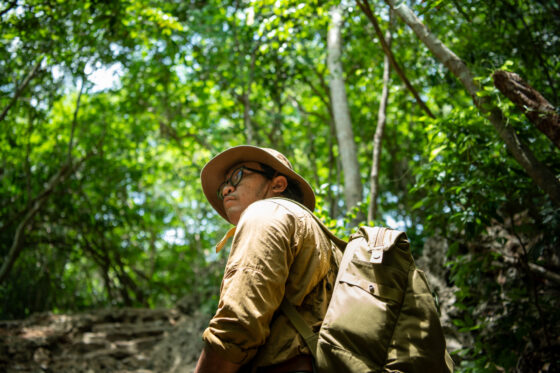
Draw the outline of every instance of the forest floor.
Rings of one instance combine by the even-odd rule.
[[[50,313],[35,314],[25,320],[7,321],[0,321],[0,372],[13,373],[49,372],[64,373],[96,373],[100,372],[129,373],[189,373],[194,371],[195,364],[202,347],[201,333],[207,324],[208,318],[200,314],[186,315],[177,310],[126,309],[100,310],[71,315],[57,315]]]

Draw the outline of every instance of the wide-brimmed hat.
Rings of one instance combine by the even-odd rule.
[[[273,149],[247,145],[243,145],[228,149],[219,154],[209,161],[204,167],[201,172],[201,182],[204,193],[207,199],[216,211],[225,219],[229,221],[223,206],[223,202],[217,195],[217,191],[220,185],[224,182],[226,173],[237,164],[245,162],[258,162],[269,166],[281,174],[287,177],[290,184],[295,184],[300,190],[303,197],[303,204],[312,211],[315,209],[315,195],[309,183],[301,176],[294,171],[292,165],[283,154]]]

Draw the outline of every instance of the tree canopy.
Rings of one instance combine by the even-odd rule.
[[[560,5],[552,0],[403,1],[420,23],[469,70],[476,92],[464,86],[464,76],[426,44],[403,18],[393,1],[177,0],[13,0],[0,3],[0,319],[22,318],[39,311],[67,312],[108,306],[170,307],[189,295],[195,307],[211,312],[215,308],[226,252],[214,253],[214,246],[228,228],[205,200],[199,181],[200,168],[214,155],[228,147],[245,143],[275,148],[285,154],[318,194],[317,212],[341,237],[350,234],[354,220],[367,215],[372,192],[369,182],[382,93],[385,55],[393,62],[386,86],[385,124],[379,157],[375,223],[406,230],[418,258],[427,239],[437,237],[447,241],[445,280],[456,296],[452,321],[472,341],[453,353],[460,371],[550,371],[559,364],[559,330],[560,207],[553,188],[560,183],[560,153],[557,145],[532,122],[544,115],[557,115],[550,132],[558,134],[558,109],[560,97]],[[339,62],[353,139],[342,138],[333,108],[340,102],[333,90],[327,38],[334,8],[341,14]],[[547,112],[520,108],[492,84],[495,71],[515,72],[548,101]],[[550,176],[543,182],[525,166],[500,131],[507,131],[535,159],[537,170]],[[363,197],[358,206],[347,206],[344,176],[355,171],[361,178]],[[354,143],[356,170],[342,159],[341,141]],[[390,43],[381,43],[386,30],[390,32]],[[499,118],[504,128],[494,126]]]

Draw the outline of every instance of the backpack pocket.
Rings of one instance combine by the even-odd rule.
[[[368,363],[368,369],[377,369],[384,364],[387,355],[387,347],[390,342],[400,309],[404,291],[403,287],[407,280],[407,274],[399,270],[381,265],[363,261],[354,257],[348,264],[347,268],[338,280],[321,329],[320,337],[321,343],[327,343],[337,350],[345,350],[355,356],[360,356],[360,360]]]
[[[376,264],[355,258],[349,263],[347,270],[343,273],[339,279],[339,283],[345,283],[352,286],[356,286],[370,294],[383,300],[388,301],[401,302],[403,298],[404,288],[407,281],[407,274],[399,269],[386,266],[382,264]]]

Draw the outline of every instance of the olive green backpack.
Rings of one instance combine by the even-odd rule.
[[[284,299],[281,309],[306,341],[312,352],[318,372],[413,372],[432,373],[453,371],[453,362],[447,351],[444,337],[433,297],[424,273],[415,266],[410,250],[409,242],[405,233],[387,228],[362,226],[349,240],[348,244],[335,236],[316,218],[327,235],[344,253],[339,268],[333,294],[320,330],[315,334],[293,305]]]

